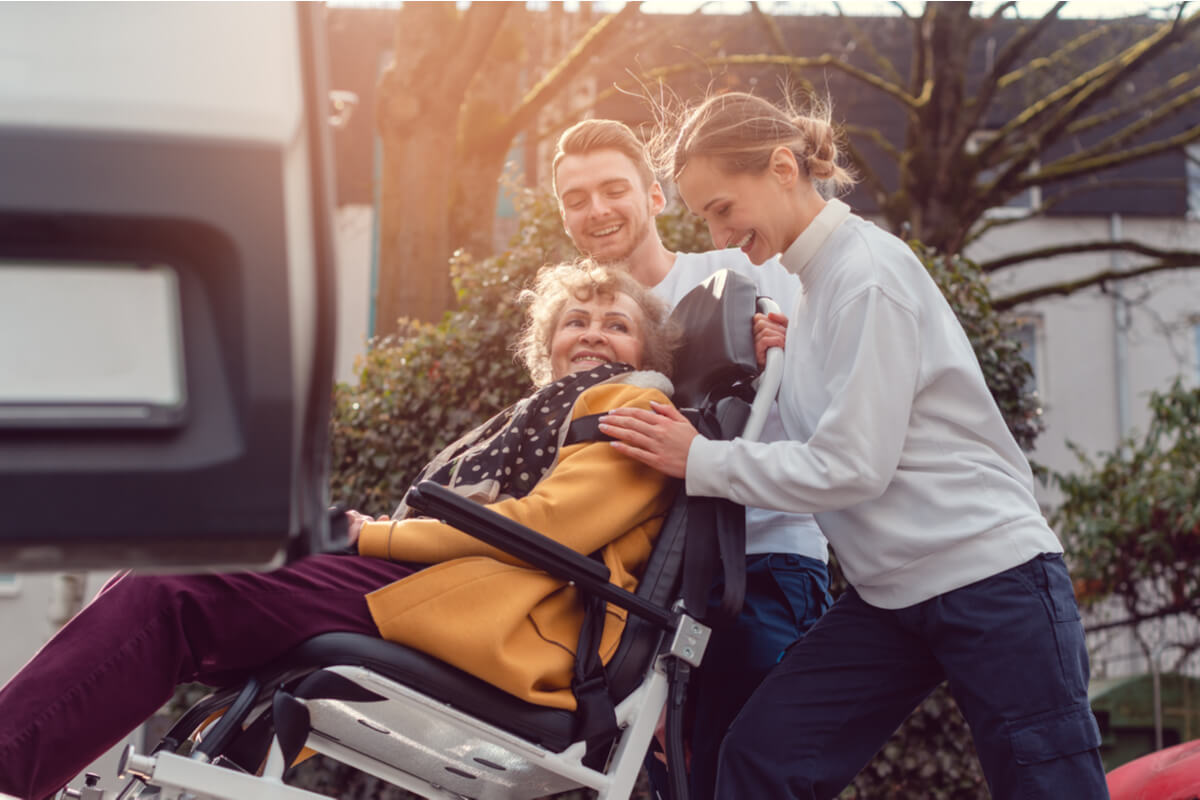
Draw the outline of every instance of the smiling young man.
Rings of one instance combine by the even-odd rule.
[[[623,263],[634,278],[672,306],[697,285],[720,269],[730,269],[753,279],[762,294],[773,298],[786,312],[793,309],[801,284],[774,259],[757,268],[737,247],[701,253],[673,253],[662,243],[654,219],[666,207],[666,197],[652,170],[643,144],[625,124],[612,120],[585,120],[566,130],[559,139],[552,169],[555,191],[565,230],[580,251],[602,263]],[[785,648],[806,632],[829,605],[826,541],[811,515],[747,508],[747,587],[743,612],[735,622],[714,632],[705,662],[695,677],[695,717],[691,730],[690,793],[693,800],[712,797],[718,750],[726,728]],[[775,407],[762,436],[767,441],[786,438]],[[714,600],[719,600],[720,586],[714,588]]]

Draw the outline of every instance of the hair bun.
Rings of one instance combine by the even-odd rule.
[[[840,172],[836,162],[837,150],[832,126],[822,119],[809,116],[797,116],[792,121],[796,128],[803,134],[805,141],[803,157],[805,167],[811,177],[820,180],[826,180],[834,177]]]

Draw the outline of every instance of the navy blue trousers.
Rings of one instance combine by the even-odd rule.
[[[906,608],[885,611],[865,603],[854,590],[847,591],[760,685],[731,726],[720,752],[716,796],[728,800],[751,798],[836,798],[905,718],[944,679],[968,720],[993,800],[1103,800],[1109,797],[1099,753],[1100,733],[1087,699],[1088,665],[1082,626],[1071,582],[1061,555],[1046,554],[998,575]]]
[[[765,676],[775,667],[785,650],[809,629],[831,605],[828,569],[822,561],[794,554],[775,553],[747,555],[745,600],[740,615],[725,626],[714,629],[702,663],[690,680],[690,713],[687,729],[690,753],[689,780],[689,800],[709,800],[714,794],[718,751],[728,727]],[[661,763],[652,756],[646,760],[651,782],[658,796],[667,797],[667,774]],[[725,582],[719,577],[710,591],[709,611],[718,610]]]

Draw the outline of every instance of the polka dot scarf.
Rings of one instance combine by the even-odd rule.
[[[526,496],[554,466],[571,420],[572,410],[577,399],[587,389],[634,370],[630,365],[611,362],[595,369],[574,373],[546,386],[502,411],[443,450],[427,465],[414,482],[431,480],[449,488],[458,494],[483,504]],[[414,514],[402,501],[393,516],[398,519]]]

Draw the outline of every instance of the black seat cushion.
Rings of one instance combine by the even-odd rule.
[[[369,635],[341,632],[334,632],[313,637],[288,654],[286,661],[272,665],[271,672],[278,673],[283,668],[317,668],[342,665],[363,667],[476,717],[489,724],[514,734],[554,752],[560,752],[572,743],[576,717],[573,712],[531,704],[422,652]]]

